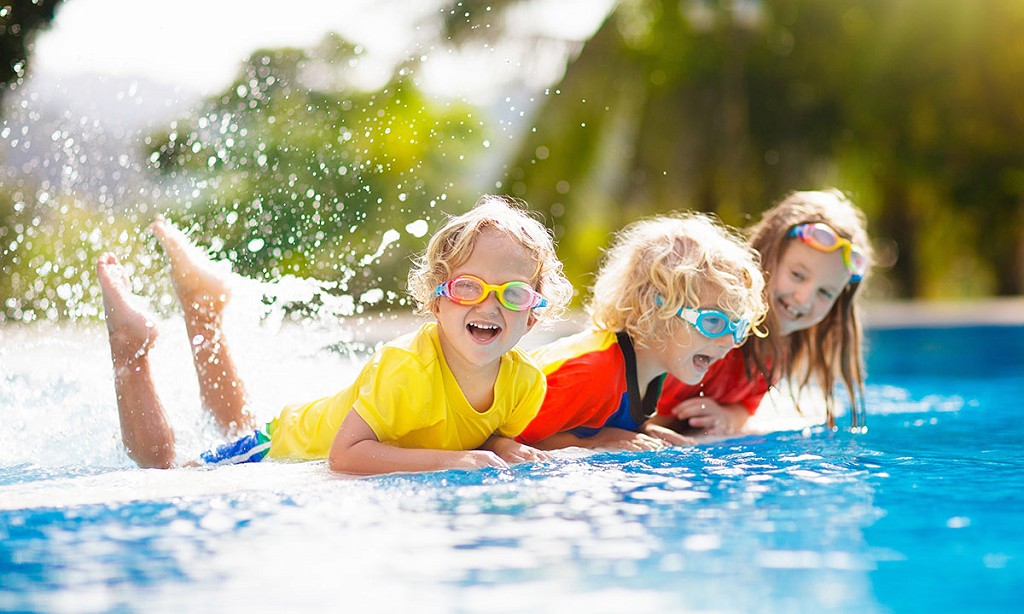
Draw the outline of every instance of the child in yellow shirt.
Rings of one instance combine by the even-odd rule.
[[[217,464],[259,461],[264,457],[303,460],[327,458],[331,470],[357,474],[505,466],[509,463],[545,458],[545,454],[513,440],[537,413],[546,389],[543,374],[516,345],[539,319],[562,311],[573,293],[556,257],[550,233],[512,200],[486,195],[468,213],[452,218],[434,237],[410,274],[409,287],[420,313],[431,313],[436,320],[383,346],[362,369],[355,382],[334,396],[287,408],[265,426],[256,426],[222,326],[222,315],[230,297],[228,282],[179,230],[159,218],[152,227],[168,256],[176,293],[183,308],[203,403],[227,434],[247,434],[201,456],[200,463]],[[123,269],[112,254],[103,254],[97,264],[110,340],[123,442],[130,456],[142,467],[171,467],[175,462],[174,439],[150,373],[148,355],[157,333],[148,314],[136,305]]]

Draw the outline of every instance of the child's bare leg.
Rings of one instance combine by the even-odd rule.
[[[123,442],[129,455],[142,468],[168,468],[174,463],[174,434],[166,420],[163,408],[152,381],[148,354],[156,339],[157,331],[148,315],[132,303],[125,272],[113,254],[102,254],[97,261],[97,273],[101,288],[115,379],[115,388]]]
[[[150,227],[161,243],[169,259],[171,274],[177,296],[183,308],[186,328],[189,337],[203,405],[212,414],[225,434],[233,434],[253,428],[253,418],[248,406],[246,390],[232,358],[222,325],[222,314],[230,298],[230,291],[225,273],[217,270],[201,251],[189,242],[188,238],[178,229],[159,217]]]

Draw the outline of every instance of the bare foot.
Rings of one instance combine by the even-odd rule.
[[[109,253],[104,253],[97,260],[97,273],[102,292],[105,318],[109,336],[111,351],[116,367],[126,367],[144,355],[155,343],[157,333],[152,316],[138,304],[137,298],[130,290],[127,274],[115,256]]]
[[[171,276],[177,296],[188,318],[218,316],[230,299],[229,276],[231,272],[226,263],[213,262],[196,246],[187,237],[180,229],[165,220],[161,215],[149,226],[160,242],[169,259]]]
[[[162,405],[154,387],[147,354],[156,340],[157,331],[148,312],[138,304],[137,298],[130,290],[127,274],[113,254],[105,253],[97,259],[97,274],[102,293],[106,325],[108,330],[115,377],[115,388],[123,441],[129,456],[141,467],[171,467],[174,461],[174,434],[166,420]]]
[[[253,417],[248,407],[247,395],[244,383],[233,360],[222,324],[222,313],[230,298],[229,282],[231,271],[226,263],[212,261],[177,228],[159,216],[150,227],[161,243],[170,261],[170,271],[176,293],[184,311],[186,330],[189,338],[203,405],[213,416],[226,434],[235,434],[252,427]]]

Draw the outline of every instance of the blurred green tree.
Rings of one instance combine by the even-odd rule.
[[[898,296],[939,297],[1024,292],[1024,192],[1024,142],[1014,137],[1024,128],[1024,111],[1017,90],[1024,68],[1024,50],[1017,35],[1024,26],[1024,5],[1012,0],[972,3],[955,0],[717,0],[621,0],[568,66],[563,79],[547,93],[505,174],[510,191],[545,209],[558,221],[562,255],[578,283],[592,270],[609,233],[640,214],[688,208],[715,212],[729,224],[744,225],[787,191],[833,185],[851,193],[868,214],[883,260],[881,292]],[[464,0],[447,15],[448,34],[455,39],[505,35],[502,17],[525,3],[515,0]]]
[[[476,160],[483,138],[482,123],[466,105],[431,100],[418,89],[409,66],[398,66],[392,78],[382,88],[366,92],[350,80],[362,50],[332,34],[310,50],[286,49],[256,51],[245,63],[237,79],[222,94],[212,97],[195,115],[175,122],[166,133],[152,136],[150,163],[172,182],[184,182],[170,208],[170,215],[195,232],[201,242],[212,244],[244,274],[266,280],[289,274],[340,283],[340,290],[358,295],[372,289],[401,296],[409,263],[407,255],[425,245],[426,223],[437,217],[436,208],[451,213],[467,207],[477,198]]]
[[[3,113],[3,103],[5,96],[26,78],[34,38],[39,32],[49,26],[60,0],[0,0],[0,117]],[[22,266],[15,266],[13,249],[24,229],[20,212],[24,212],[24,203],[17,203],[20,194],[14,193],[6,183],[0,185],[0,272],[0,297],[4,298],[0,309],[0,322],[4,321],[8,312],[20,313],[21,306],[14,301],[15,291],[27,270]]]
[[[849,192],[868,214],[884,268],[874,287],[882,294],[929,298],[1021,293],[1024,288],[1024,140],[1024,103],[1016,91],[1024,72],[1024,4],[1010,0],[829,0],[619,0],[568,65],[563,79],[540,97],[527,130],[511,139],[517,149],[496,178],[487,176],[487,118],[467,105],[429,97],[418,88],[415,58],[397,67],[386,83],[362,87],[351,80],[362,58],[361,50],[332,35],[312,50],[265,50],[254,53],[229,88],[148,141],[150,162],[165,182],[160,202],[139,204],[138,214],[160,207],[248,274],[269,279],[292,273],[338,282],[342,292],[380,297],[403,288],[408,254],[422,247],[438,209],[458,212],[497,183],[546,213],[560,239],[560,252],[577,287],[584,287],[611,232],[640,215],[686,207],[715,212],[728,223],[744,226],[787,191],[833,185]],[[76,196],[1,179],[0,196],[1,322],[95,315],[96,292],[86,267],[62,266],[59,255],[72,250],[76,263],[90,263],[111,238],[129,254],[138,222],[129,211],[76,204]],[[51,20],[57,1],[0,2],[0,52],[9,71],[4,93],[25,73],[29,34]],[[440,12],[454,41],[478,35],[523,36],[501,25],[512,9],[535,4],[514,0],[461,0],[456,10]],[[74,229],[51,237],[49,216]]]
[[[1018,91],[1024,75],[1024,53],[1019,34],[1024,26],[1024,4],[1010,1],[967,3],[953,1],[877,3],[870,12],[858,7],[843,15],[845,26],[863,40],[858,50],[859,67],[842,83],[843,117],[848,133],[835,149],[841,164],[865,176],[865,189],[878,204],[874,214],[881,227],[901,248],[893,273],[902,295],[933,297],[991,293],[1005,295],[1024,293],[1024,142],[1016,136],[1024,132],[1024,106]]]

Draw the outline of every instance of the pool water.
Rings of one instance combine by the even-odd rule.
[[[0,610],[71,611],[275,611],[332,610],[445,612],[606,611],[824,612],[1007,611],[1018,609],[1024,585],[1024,428],[1013,412],[1024,395],[1024,327],[873,330],[869,334],[868,432],[786,431],[659,453],[564,453],[552,461],[500,470],[456,471],[352,479],[331,475],[321,463],[273,463],[203,470],[146,471],[134,468],[121,451],[102,334],[5,337],[0,356],[4,389],[0,395]],[[210,442],[208,425],[182,417],[199,413],[188,388],[174,382],[186,373],[172,370],[167,382],[183,447],[197,451]],[[324,358],[305,357],[324,368]]]

